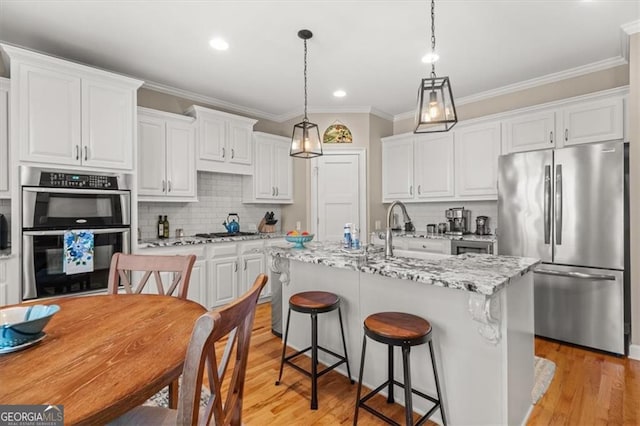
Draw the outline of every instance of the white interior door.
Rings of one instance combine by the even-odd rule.
[[[361,181],[360,159],[358,154],[333,154],[323,156],[318,158],[316,173],[317,173],[317,233],[316,237],[318,241],[340,241],[343,237],[343,228],[345,223],[352,223],[359,227],[361,231],[360,239],[363,239],[362,232],[366,232],[365,224],[361,223],[361,213],[360,203],[365,194],[361,192]]]

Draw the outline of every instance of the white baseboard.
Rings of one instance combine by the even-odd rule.
[[[631,344],[629,348],[629,353],[628,357],[632,359],[640,361],[640,345],[636,344]]]

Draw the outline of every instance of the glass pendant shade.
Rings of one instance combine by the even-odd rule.
[[[418,101],[415,120],[416,125],[414,133],[445,132],[451,129],[457,122],[457,115],[453,99],[449,78],[447,77],[433,77],[422,79],[418,94]]]
[[[290,151],[290,156],[305,158],[311,158],[323,155],[321,141],[319,133],[319,129],[317,125],[306,120],[294,125],[294,126]]]

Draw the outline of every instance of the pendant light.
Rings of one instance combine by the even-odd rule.
[[[437,77],[435,71],[435,46],[436,42],[435,35],[435,1],[431,0],[431,71],[430,78],[425,78],[421,80],[418,95],[418,101],[415,120],[416,126],[414,133],[446,132],[452,128],[457,122],[457,117],[449,77]]]
[[[317,124],[309,122],[307,115],[307,40],[313,36],[311,31],[305,29],[298,31],[298,37],[304,40],[304,117],[302,122],[294,125],[290,150],[290,156],[310,159],[311,158],[323,155],[321,141]]]

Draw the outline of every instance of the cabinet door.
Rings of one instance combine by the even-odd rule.
[[[229,137],[228,142],[228,146],[230,151],[228,154],[228,160],[230,163],[252,165],[252,126],[247,126],[246,124],[230,121],[228,125],[228,133]]]
[[[0,81],[0,197],[5,193],[8,198],[9,196],[9,175],[10,164],[8,154],[9,156],[9,151],[8,147],[9,143],[8,134],[8,115],[9,111],[8,96],[8,84],[5,90],[5,88],[2,81]]]
[[[504,121],[504,135],[506,150],[508,153],[554,148],[557,137],[554,133],[555,129],[556,111],[543,111],[541,112],[526,113]]]
[[[415,138],[414,147],[415,157],[414,161],[415,185],[415,194],[418,199],[434,199],[445,197],[449,197],[454,195],[454,155],[453,132],[430,135],[422,135]]]
[[[206,280],[206,265],[204,260],[199,260],[194,263],[191,274],[187,296],[187,298],[207,307],[206,286],[205,288]]]
[[[207,261],[210,267],[209,280],[210,286],[208,289],[208,303],[207,308],[226,304],[232,301],[238,297],[238,261],[236,257],[231,258],[224,258]]]
[[[274,143],[270,141],[257,140],[256,142],[255,149],[256,161],[254,169],[254,175],[253,179],[254,183],[255,198],[266,199],[273,199],[275,196],[275,186],[273,181],[274,169],[274,165],[273,161],[274,157]]]
[[[382,197],[384,201],[402,200],[413,199],[413,180],[414,172],[413,168],[414,164],[413,157],[413,137],[409,137],[405,139],[383,142],[382,147],[382,187],[383,192]]]
[[[96,81],[84,78],[82,82],[82,164],[89,166],[131,170],[133,166],[134,118],[134,91],[128,87],[123,87],[107,81]]]
[[[623,102],[622,97],[589,102],[585,102],[572,106],[568,107],[563,110],[563,130],[564,145],[571,145],[603,141],[619,139],[623,139]]]
[[[203,115],[197,119],[200,121],[198,139],[199,159],[206,160],[224,162],[227,154],[225,145],[227,128],[226,121],[222,118],[207,115]]]
[[[249,254],[241,257],[242,268],[241,273],[241,283],[239,291],[239,296],[240,296],[249,290],[254,282],[258,275],[265,272],[265,258],[264,254]],[[265,286],[261,295],[265,296],[267,290]]]
[[[18,143],[20,147],[20,159],[24,161],[33,161],[66,165],[80,164],[81,132],[81,81],[79,77],[35,66],[20,64],[19,69],[19,86],[17,95],[19,100],[18,123]]]
[[[459,197],[476,196],[497,197],[498,158],[500,154],[501,138],[501,130],[498,122],[460,128],[455,133],[455,151],[456,169],[455,194]]]
[[[275,198],[279,200],[288,200],[292,201],[293,197],[293,191],[292,166],[293,168],[292,158],[289,154],[289,142],[275,142],[273,145],[273,184],[275,188]]]
[[[167,155],[166,159],[167,169],[167,196],[192,197],[196,195],[195,143],[193,126],[192,124],[168,120],[166,123],[166,137]]]
[[[165,123],[162,119],[140,115],[138,119],[138,191],[139,195],[161,196],[165,194],[166,189],[165,164],[166,155],[165,132]]]
[[[0,307],[4,306],[10,303],[9,300],[9,295],[7,279],[7,261],[0,261]]]

